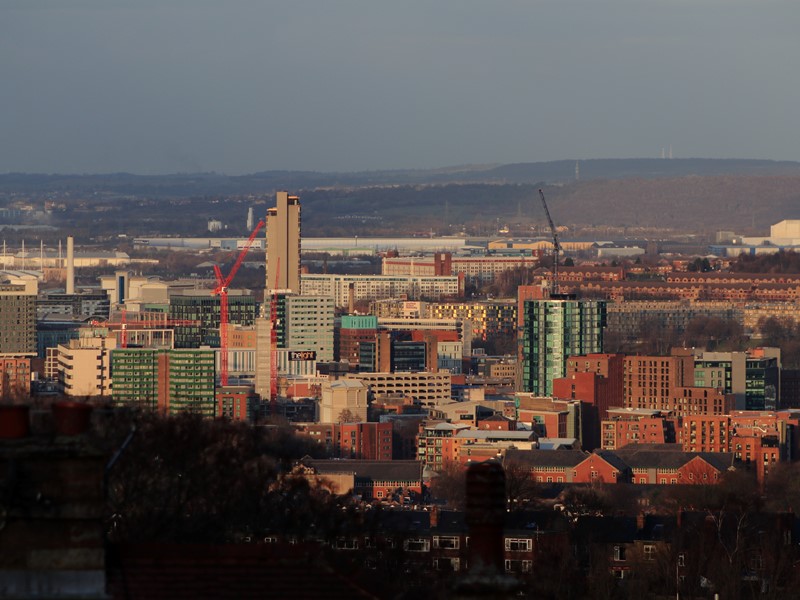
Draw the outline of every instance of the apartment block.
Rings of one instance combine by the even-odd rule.
[[[0,356],[0,400],[5,401],[16,399],[28,398],[30,393],[31,379],[31,359],[28,357],[20,357]]]
[[[377,423],[361,422],[357,423],[326,423],[310,424],[298,426],[298,431],[302,434],[307,435],[322,444],[331,458],[369,460],[392,460],[393,426],[391,422]]]
[[[193,412],[207,417],[222,416],[218,411],[215,384],[216,380],[215,353],[214,349],[178,350],[129,348],[114,350],[111,354],[112,373],[117,380],[113,389],[113,399],[119,404],[139,407],[148,410],[156,410],[165,414],[176,414],[182,412]]]
[[[55,351],[59,386],[65,395],[80,397],[98,397],[110,396],[112,391],[111,364],[110,354],[116,345],[113,338],[93,337],[88,330],[78,339],[69,341],[67,345],[59,345]]]
[[[624,366],[624,408],[640,408],[665,411],[669,410],[673,392],[676,388],[694,385],[694,357],[691,350],[675,349],[671,356],[626,356]]]
[[[464,285],[463,278],[456,276],[430,277],[415,276],[348,275],[304,274],[300,276],[303,295],[332,296],[337,307],[347,307],[351,301],[367,301],[396,298],[441,300],[447,298],[458,298],[463,296]]]
[[[35,356],[37,351],[36,344],[36,286],[30,287],[23,284],[6,284],[0,278],[0,355]]]
[[[570,356],[603,353],[603,330],[605,326],[606,305],[605,301],[579,300],[572,297],[561,296],[545,300],[523,301],[523,319],[521,339],[522,391],[531,392],[538,395],[548,396],[553,394],[553,380],[566,376],[567,361]]]

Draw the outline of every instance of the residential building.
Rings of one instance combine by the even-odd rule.
[[[70,340],[68,344],[58,346],[55,352],[57,364],[57,374],[59,386],[65,395],[80,397],[110,396],[112,388],[110,352],[115,348],[116,344],[113,338],[95,337],[91,330],[83,331],[78,339]]]
[[[393,426],[392,421],[378,423],[364,422],[307,424],[297,426],[299,432],[312,438],[324,446],[329,456],[333,458],[341,458],[365,460],[393,460]]]
[[[457,436],[458,432],[470,429],[470,424],[456,424],[445,422],[430,421],[421,424],[417,439],[417,460],[426,466],[438,471],[442,469],[447,463],[455,463],[459,461],[459,447],[462,441]]]
[[[616,450],[631,444],[655,444],[674,443],[676,439],[674,424],[674,420],[667,419],[661,411],[647,409],[616,408],[608,410],[608,418],[601,422],[601,431],[602,449],[607,450]]]
[[[36,356],[36,286],[30,287],[23,284],[11,284],[3,283],[0,279],[0,355],[23,356]]]
[[[31,380],[31,357],[23,357],[0,356],[0,401],[7,402],[14,399],[20,400],[28,398],[30,394]]]
[[[323,460],[307,460],[300,470],[312,481],[322,480],[331,485],[333,494],[347,494],[360,496],[365,500],[387,500],[396,499],[400,501],[410,495],[422,495],[422,465],[416,461]]]
[[[159,349],[128,348],[114,350],[111,357],[112,369],[117,381],[113,389],[114,402],[124,405],[131,405],[168,414],[191,412],[208,417],[223,416],[238,416],[235,411],[229,415],[219,412],[225,403],[217,405],[216,386],[215,351],[211,349],[179,349],[171,350]]]
[[[606,302],[593,300],[578,300],[573,297],[559,296],[544,300],[529,300],[523,302],[523,321],[521,339],[522,390],[543,396],[553,395],[553,380],[566,376],[567,361],[570,356],[603,353],[603,331],[606,321]]]
[[[532,255],[503,256],[492,254],[481,256],[454,256],[450,253],[444,253],[438,252],[431,256],[423,257],[384,257],[382,264],[382,275],[446,276],[453,275],[463,275],[466,279],[481,283],[491,282],[501,273],[508,270],[518,268],[532,268],[539,264],[539,258]]]
[[[302,274],[301,279],[302,291],[303,295],[332,296],[337,307],[347,307],[351,302],[379,300],[390,298],[398,298],[440,300],[447,298],[458,298],[463,296],[464,284],[463,279],[458,276],[427,277],[423,276],[346,275],[316,274]]]
[[[673,349],[671,356],[626,356],[624,366],[624,408],[643,408],[653,410],[670,410],[670,401],[676,388],[694,385],[694,357],[691,349]]]
[[[243,385],[230,385],[217,388],[216,393],[216,399],[217,403],[216,412],[216,417],[248,422],[253,422],[257,416],[258,406],[258,399],[251,386]]]
[[[509,335],[516,335],[517,327],[517,305],[513,302],[489,301],[485,302],[455,303],[431,303],[428,308],[428,316],[437,319],[454,319],[470,323],[473,337],[485,341],[496,336]]]

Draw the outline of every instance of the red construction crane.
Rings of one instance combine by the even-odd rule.
[[[278,296],[278,290],[280,270],[280,257],[277,257],[276,279],[271,300],[270,313],[271,330],[270,331],[270,414],[275,417],[277,413],[278,379],[277,340],[277,328],[278,320],[277,316]]]
[[[265,226],[264,220],[260,220],[255,228],[250,235],[228,275],[223,278],[221,271],[218,265],[214,265],[214,270],[217,282],[217,286],[211,294],[220,296],[220,343],[221,353],[220,357],[221,375],[221,386],[228,386],[228,338],[227,334],[228,326],[228,287],[236,274],[260,229]]]

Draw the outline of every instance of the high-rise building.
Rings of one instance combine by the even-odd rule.
[[[111,394],[110,353],[116,346],[115,338],[108,338],[96,335],[90,330],[85,330],[78,339],[69,340],[69,344],[57,346],[56,352],[58,385],[66,396],[107,396]]]
[[[192,412],[208,417],[221,416],[218,412],[215,384],[215,352],[211,349],[185,349],[181,350],[129,348],[113,350],[111,362],[115,384],[113,388],[113,399],[118,403],[161,412],[167,414],[174,414],[182,412]]]
[[[267,246],[267,276],[265,289],[269,291],[274,289],[287,290],[300,294],[300,253],[301,235],[300,202],[298,196],[289,196],[287,192],[276,192],[276,206],[267,210],[267,226],[266,230]]]
[[[523,302],[523,319],[521,335],[522,390],[544,396],[553,395],[553,379],[565,377],[567,369],[567,359],[571,356],[599,353],[603,352],[603,332],[606,322],[606,302],[602,300],[579,300],[571,296],[561,296],[543,300],[527,300]]]
[[[0,355],[33,356],[36,352],[36,289],[28,290],[25,285],[5,284],[0,281]]]

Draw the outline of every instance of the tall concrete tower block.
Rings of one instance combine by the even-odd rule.
[[[268,209],[267,214],[266,242],[267,246],[267,276],[265,289],[269,292],[275,289],[286,290],[300,294],[300,253],[301,235],[300,202],[298,196],[291,196],[286,192],[277,192],[275,207]]]
[[[254,211],[253,207],[248,208],[248,212],[246,224],[247,231],[252,231],[255,226],[254,215]]]
[[[75,293],[74,286],[75,281],[74,270],[74,239],[72,236],[68,236],[67,241],[67,252],[66,275],[66,283],[65,287],[66,294],[71,295]]]

